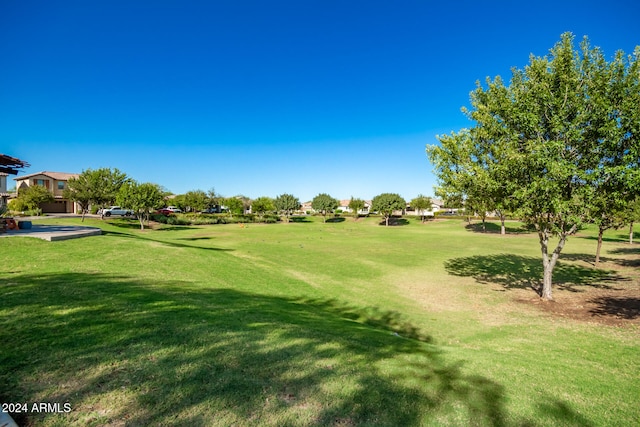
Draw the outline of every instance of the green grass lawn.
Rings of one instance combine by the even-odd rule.
[[[0,238],[0,402],[70,402],[71,412],[14,414],[19,423],[36,426],[261,426],[368,425],[375,426],[448,425],[531,426],[616,426],[640,424],[640,328],[635,318],[612,325],[560,316],[543,309],[533,289],[542,274],[537,236],[511,222],[509,236],[480,232],[458,220],[381,227],[375,218],[325,223],[319,217],[302,222],[267,225],[179,226],[140,231],[135,220],[86,220],[84,224],[103,227],[104,235],[52,243],[30,238]],[[639,290],[638,247],[625,244],[623,231],[609,232],[603,248],[604,268],[596,270],[587,262],[595,251],[594,230],[586,230],[568,242],[555,273],[557,301],[595,289]],[[40,223],[80,224],[78,219],[44,220]]]

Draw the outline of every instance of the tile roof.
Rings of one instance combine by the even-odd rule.
[[[70,178],[75,177],[74,178],[79,176],[79,174],[75,173],[56,172],[46,171],[41,171],[41,172],[20,176],[13,179],[17,181],[27,179],[31,177],[39,175],[43,175],[51,178],[55,180],[65,181]]]

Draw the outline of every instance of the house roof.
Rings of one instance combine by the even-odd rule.
[[[34,176],[42,175],[46,176],[55,180],[66,181],[70,178],[74,177],[75,178],[79,176],[79,174],[75,173],[56,172],[46,171],[40,171],[42,172],[35,173],[14,178],[14,180],[19,181],[24,180],[30,178]]]
[[[25,161],[3,154],[0,154],[0,172],[6,173],[8,174],[17,175],[18,169],[31,166]]]

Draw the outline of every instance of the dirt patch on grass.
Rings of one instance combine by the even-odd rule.
[[[556,316],[586,322],[617,326],[640,326],[640,289],[636,286],[632,288],[600,289],[585,289],[577,291],[554,290],[554,301],[545,301],[535,296],[528,298],[518,298],[517,302],[536,306],[541,310]]]
[[[533,305],[543,311],[553,315],[585,322],[617,326],[640,326],[640,271],[636,264],[638,260],[634,255],[616,259],[610,258],[601,263],[600,269],[615,272],[615,279],[598,284],[565,287],[561,284],[554,289],[554,301],[545,301],[533,295],[529,298],[517,298],[518,302]],[[580,263],[595,268],[584,260]]]

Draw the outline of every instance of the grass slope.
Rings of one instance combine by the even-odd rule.
[[[381,228],[376,219],[328,223],[312,218],[304,222],[272,225],[168,227],[140,232],[133,220],[84,221],[104,228],[105,235],[52,243],[26,238],[0,239],[0,268],[0,401],[5,402],[70,402],[72,412],[13,414],[18,421],[32,426],[139,425],[194,426],[258,425],[277,426],[347,425],[469,425],[514,426],[560,425],[586,426],[638,424],[640,342],[637,325],[622,328],[549,316],[533,304],[514,303],[514,294],[536,299],[531,287],[542,277],[537,239],[514,223],[509,236],[480,233],[456,220]],[[569,241],[556,272],[556,297],[598,286],[638,287],[637,268],[595,270],[583,261],[596,247],[590,230]],[[623,245],[617,232],[611,232],[604,249],[609,259],[637,260],[638,252]]]

